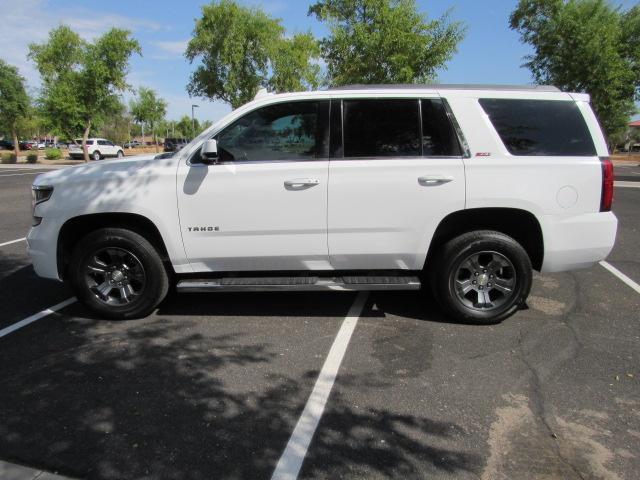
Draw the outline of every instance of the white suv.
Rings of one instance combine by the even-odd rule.
[[[108,157],[115,157],[120,158],[124,157],[123,148],[106,139],[100,138],[89,138],[86,143],[89,156],[95,161]],[[83,159],[82,139],[76,139],[74,144],[70,145],[69,150],[69,156],[73,159]]]
[[[41,175],[34,182],[34,225],[28,236],[29,251],[38,275],[68,281],[85,305],[106,318],[133,318],[151,313],[174,282],[179,292],[306,290],[412,290],[427,283],[447,315],[480,324],[499,321],[514,313],[525,302],[531,286],[533,270],[551,272],[587,267],[607,256],[615,241],[617,221],[611,210],[613,175],[605,141],[586,94],[563,93],[552,87],[417,86],[355,86],[323,91],[260,96],[222,119],[171,158],[135,157],[110,163],[82,165]]]

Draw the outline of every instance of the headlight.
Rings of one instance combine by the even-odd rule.
[[[32,185],[32,214],[35,214],[35,206],[50,199],[52,195],[54,189],[52,186],[48,186]],[[34,224],[39,224],[39,221],[36,223],[34,215]]]

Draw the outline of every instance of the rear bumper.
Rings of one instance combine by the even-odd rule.
[[[541,272],[555,272],[586,268],[606,258],[613,248],[615,242],[618,220],[612,212],[576,215],[568,217],[545,216],[541,219],[544,241],[544,259]]]

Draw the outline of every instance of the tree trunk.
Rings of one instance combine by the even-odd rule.
[[[85,163],[89,163],[89,156],[87,146],[87,141],[89,136],[91,125],[91,119],[87,120],[85,129],[83,134],[82,145],[84,159]]]
[[[154,128],[154,131],[153,136],[154,140],[155,152],[158,153],[158,148],[157,135]]]
[[[14,151],[16,158],[16,162],[19,155],[19,144],[17,132],[15,125],[13,125],[11,131],[12,129],[12,134],[14,145]]]

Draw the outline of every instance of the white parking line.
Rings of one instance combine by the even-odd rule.
[[[0,243],[0,247],[6,246],[12,244],[24,241],[26,240],[26,237],[24,237],[18,239],[2,243]]]
[[[368,296],[368,292],[360,292],[356,298],[343,322],[341,327],[333,343],[309,398],[292,434],[271,478],[273,480],[296,480],[312,439],[320,420],[351,337]]]
[[[640,284],[636,283],[630,278],[612,265],[605,261],[601,261],[600,264],[601,265],[610,272],[638,293],[640,293]]]
[[[45,309],[37,313],[15,323],[1,330],[0,331],[0,338],[1,338],[13,332],[30,324],[47,316],[77,301],[76,297],[72,297],[51,307]]]
[[[630,181],[614,181],[614,187],[633,188],[640,188],[640,182]]]

